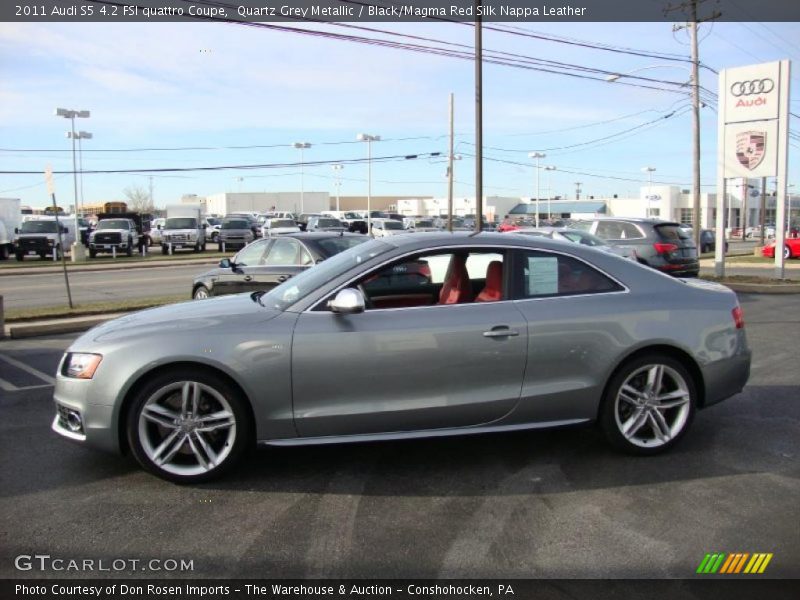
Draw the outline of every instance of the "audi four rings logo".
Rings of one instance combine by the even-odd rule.
[[[732,83],[730,90],[733,96],[737,97],[761,94],[766,94],[772,91],[775,87],[773,80],[766,77],[765,79],[751,80]]]

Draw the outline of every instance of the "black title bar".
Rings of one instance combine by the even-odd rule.
[[[243,0],[236,1],[205,0],[4,0],[0,5],[0,20],[12,22],[194,22],[211,20],[249,22],[473,22],[479,12],[484,22],[681,22],[689,19],[691,0],[484,0],[479,4],[471,0]],[[717,0],[698,3],[698,21],[762,22],[800,21],[800,3],[796,0]]]

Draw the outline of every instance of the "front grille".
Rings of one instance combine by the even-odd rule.
[[[110,233],[99,233],[95,234],[94,242],[98,244],[117,244],[121,243],[121,233]]]
[[[189,241],[187,235],[185,234],[171,234],[169,237],[169,241],[175,243],[181,242],[185,242]]]
[[[46,237],[39,236],[35,237],[19,238],[18,243],[19,247],[24,250],[42,250],[47,248],[48,242]]]

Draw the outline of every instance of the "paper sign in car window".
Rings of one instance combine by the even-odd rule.
[[[531,296],[555,294],[558,292],[558,259],[555,257],[528,257],[528,264],[529,273],[528,282],[528,295]]]

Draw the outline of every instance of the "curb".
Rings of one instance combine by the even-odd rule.
[[[205,258],[171,261],[140,261],[112,264],[86,264],[76,265],[68,263],[67,269],[69,273],[115,271],[131,268],[154,268],[199,265],[210,265],[219,263],[219,259]],[[60,264],[56,267],[34,267],[30,268],[20,267],[0,269],[0,276],[27,275],[62,273],[62,268]]]
[[[800,284],[770,284],[748,283],[724,283],[720,282],[721,284],[736,292],[741,293],[772,294],[800,294]]]
[[[80,332],[87,330],[94,326],[104,322],[128,314],[123,312],[61,319],[52,319],[10,324],[5,326],[5,338],[18,339],[57,334]]]

